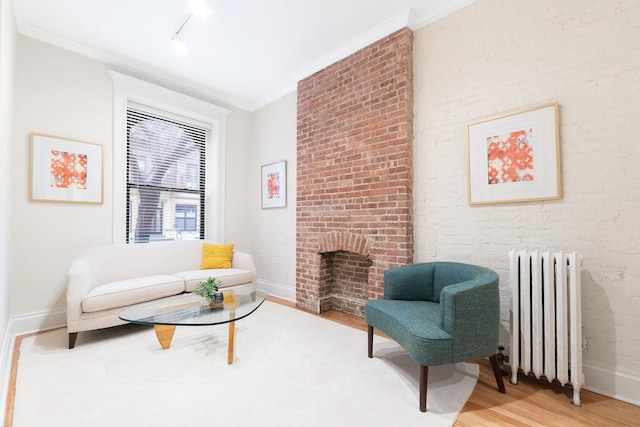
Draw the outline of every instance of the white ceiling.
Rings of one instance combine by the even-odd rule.
[[[296,82],[405,26],[415,30],[471,3],[476,0],[13,0],[19,33],[107,63],[122,70],[136,73],[199,92],[235,107],[252,111],[296,89]],[[188,51],[180,55],[172,49],[172,37],[186,17],[194,1],[205,1],[210,12],[204,19],[193,16],[179,33]]]

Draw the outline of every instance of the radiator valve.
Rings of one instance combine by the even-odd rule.
[[[498,366],[503,376],[504,375],[508,375],[508,374],[504,369],[504,365],[507,360],[507,356],[505,356],[503,352],[505,348],[503,348],[505,347],[501,345],[499,346],[498,347],[498,352],[496,353],[496,357],[498,364]]]

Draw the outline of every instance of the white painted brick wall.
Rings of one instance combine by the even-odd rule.
[[[259,110],[253,114],[251,126],[253,149],[249,156],[253,173],[251,180],[250,195],[254,230],[252,230],[253,247],[258,279],[287,288],[291,292],[279,293],[280,298],[295,295],[296,255],[296,144],[297,131],[296,111],[297,95],[293,93]],[[287,160],[287,208],[261,209],[261,195],[260,190],[261,166],[283,160]]]
[[[415,145],[414,170],[416,262],[435,260],[462,260],[494,268],[501,276],[503,330],[501,340],[507,340],[509,327],[508,250],[513,247],[534,247],[578,250],[583,256],[583,335],[589,342],[583,356],[585,363],[640,381],[640,175],[640,1],[613,0],[599,1],[540,0],[481,0],[415,33]],[[465,125],[472,120],[550,102],[559,102],[564,197],[558,201],[469,206],[467,200]]]

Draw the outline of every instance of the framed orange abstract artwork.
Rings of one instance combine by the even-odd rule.
[[[103,203],[103,165],[102,146],[97,144],[35,133],[30,133],[30,200],[35,201],[93,203],[99,204]]]
[[[261,190],[262,196],[262,208],[269,208],[286,207],[286,161],[281,161],[279,162],[262,166]]]
[[[558,199],[562,197],[559,135],[558,120],[558,105],[553,103],[475,121],[467,126],[467,153],[468,201],[470,205],[477,204],[498,203]]]

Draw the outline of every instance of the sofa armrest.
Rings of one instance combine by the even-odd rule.
[[[255,286],[256,282],[257,271],[254,260],[253,255],[246,253],[238,251],[234,251],[232,261],[232,268],[237,268],[251,271],[253,274],[252,285]]]
[[[92,289],[98,285],[97,280],[92,268],[86,260],[77,257],[72,263],[67,273],[67,286],[66,303],[67,323],[70,328],[70,332],[76,332],[72,329],[82,313],[82,300]]]

